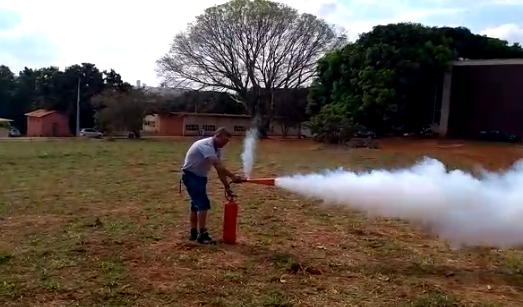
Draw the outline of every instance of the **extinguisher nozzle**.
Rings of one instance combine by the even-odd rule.
[[[274,186],[275,184],[275,178],[253,178],[251,179],[247,179],[246,182],[248,183],[261,184],[259,185]]]

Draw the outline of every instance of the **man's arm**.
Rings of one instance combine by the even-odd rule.
[[[214,156],[210,156],[207,158],[212,164],[216,170],[221,180],[221,176],[224,176],[225,180],[227,177],[232,178],[237,177],[225,167],[219,158],[215,155]]]
[[[236,183],[240,182],[238,177],[234,174],[225,168],[225,167],[221,161],[218,157],[215,156],[210,158],[211,162],[215,168],[220,179],[226,189],[230,189],[229,183],[227,179],[228,177],[232,179]]]
[[[229,177],[223,172],[221,172],[217,170],[217,175],[218,173],[219,178],[224,186],[225,188],[229,188],[229,183],[227,179]]]

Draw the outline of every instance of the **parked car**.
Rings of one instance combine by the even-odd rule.
[[[21,137],[21,135],[20,131],[16,128],[13,127],[9,129],[8,137]]]
[[[90,128],[85,128],[80,131],[80,136],[84,137],[95,138],[102,138],[103,136],[104,135],[100,132],[94,129]]]

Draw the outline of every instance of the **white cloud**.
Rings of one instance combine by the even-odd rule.
[[[18,34],[39,32],[45,34],[56,52],[52,58],[46,57],[22,64],[22,59],[13,60],[14,54],[7,58],[7,64],[18,70],[25,65],[56,65],[62,67],[83,62],[95,63],[100,69],[114,68],[127,81],[133,83],[138,79],[150,85],[158,83],[154,70],[156,60],[167,51],[172,38],[208,6],[226,2],[226,0],[202,0],[186,2],[159,0],[137,1],[124,1],[93,0],[85,2],[58,0],[39,1],[35,0],[0,0],[0,6],[20,12],[22,16],[22,22],[16,29]],[[449,8],[439,5],[413,8],[407,1],[341,0],[280,0],[304,12],[317,14],[331,22],[345,27],[353,40],[360,33],[368,31],[377,24],[406,21],[423,22],[428,17],[454,14],[461,9],[453,7]]]
[[[489,2],[490,4],[505,5],[523,5],[523,0],[493,0]]]
[[[375,26],[379,24],[384,24],[404,22],[418,22],[422,23],[424,18],[429,16],[449,14],[454,14],[459,13],[462,9],[457,8],[455,9],[438,9],[426,10],[414,9],[410,10],[406,9],[400,10],[398,14],[386,19],[378,20],[357,21],[348,24],[347,27],[349,34],[349,38],[353,40],[357,39],[360,34],[370,31]]]
[[[491,37],[495,37],[500,38],[506,40],[510,43],[519,42],[523,42],[523,26],[515,24],[505,24],[494,28],[490,28],[485,30],[480,33]]]
[[[51,0],[45,1],[19,0],[6,3],[10,8],[21,12],[23,23],[18,31],[33,31],[37,29],[47,34],[50,40],[59,44],[57,61],[49,64],[64,66],[82,62],[91,62],[103,69],[113,68],[127,80],[133,82],[137,79],[141,79],[147,83],[155,83],[154,61],[166,51],[174,34],[183,29],[188,22],[192,21],[195,15],[216,1],[202,0],[184,4],[178,2],[157,0],[124,2],[95,0],[83,2]]]
[[[113,68],[122,75],[124,79],[133,83],[139,79],[144,83],[153,84],[157,82],[154,70],[156,60],[167,51],[173,36],[190,22],[207,7],[225,2],[225,0],[202,0],[185,2],[158,0],[121,2],[117,1],[93,0],[86,2],[51,0],[46,1],[26,0],[0,0],[0,6],[21,12],[23,22],[17,29],[17,33],[40,31],[47,34],[50,40],[59,44],[57,60],[50,63],[42,63],[42,65],[56,65],[61,67],[82,62],[91,62],[103,69]],[[323,2],[313,1],[288,0],[287,3],[313,13]]]

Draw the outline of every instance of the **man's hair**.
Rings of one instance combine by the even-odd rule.
[[[224,127],[220,127],[215,131],[214,135],[217,136],[231,137],[231,133]]]

